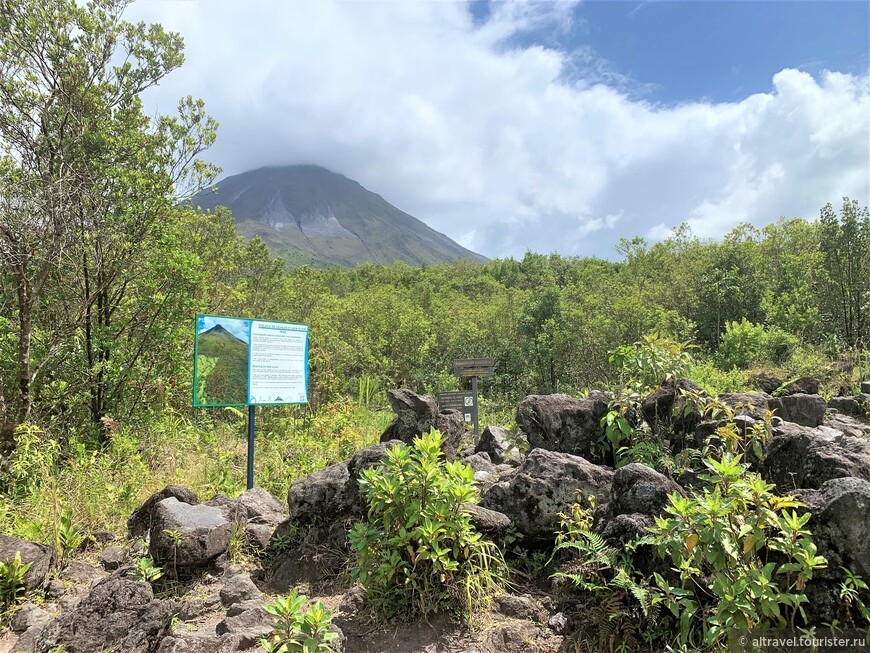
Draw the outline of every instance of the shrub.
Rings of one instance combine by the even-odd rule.
[[[755,324],[743,318],[740,322],[728,322],[715,357],[718,365],[723,369],[728,370],[733,368],[746,369],[753,365],[760,364],[782,365],[797,347],[797,338],[775,326],[766,327],[761,324]]]
[[[360,480],[360,488],[368,503],[368,519],[356,525],[350,535],[350,543],[356,557],[353,578],[361,583],[372,606],[385,617],[405,619],[440,611],[461,609],[463,616],[469,616],[477,605],[486,601],[499,584],[503,558],[498,548],[475,531],[463,506],[477,500],[472,468],[458,462],[446,462],[441,451],[442,437],[436,430],[415,439],[413,447],[398,445],[388,450],[383,466],[365,470]]]
[[[608,360],[619,381],[620,392],[627,387],[640,392],[645,391],[685,375],[692,362],[692,358],[688,350],[693,347],[652,333],[643,337],[631,345],[622,346],[608,352]]]
[[[816,555],[816,547],[806,526],[811,514],[799,514],[793,509],[802,505],[790,496],[777,496],[772,493],[773,486],[749,471],[739,455],[724,453],[720,459],[707,458],[704,463],[710,473],[701,478],[711,485],[689,497],[672,494],[666,516],[658,517],[651,533],[662,557],[670,557],[682,585],[673,588],[660,574],[655,574],[656,583],[662,592],[654,601],[664,603],[680,621],[680,643],[715,645],[722,641],[731,628],[794,627],[797,614],[807,600],[803,590],[815,570],[826,566],[826,559]]]
[[[321,602],[317,602],[305,609],[304,605],[307,599],[306,595],[299,595],[295,586],[286,597],[277,597],[275,601],[263,607],[273,618],[273,633],[270,637],[261,639],[260,643],[267,653],[290,653],[294,652],[315,653],[322,651],[333,651],[331,641],[338,637],[338,633],[330,630],[332,611],[326,609]]]
[[[24,577],[32,563],[22,563],[20,552],[16,552],[15,558],[8,562],[0,561],[0,612],[4,612],[11,606],[15,604],[24,592]]]

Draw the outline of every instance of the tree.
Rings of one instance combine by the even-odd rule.
[[[870,252],[870,214],[867,207],[861,208],[857,200],[844,199],[839,217],[829,203],[821,210],[820,221],[821,226],[820,247],[827,276],[828,301],[824,303],[825,316],[829,320],[833,331],[842,337],[849,346],[866,345],[870,339]]]
[[[180,220],[179,198],[212,179],[217,170],[196,158],[215,138],[216,123],[205,114],[202,102],[189,97],[180,101],[178,115],[149,118],[143,111],[140,94],[183,63],[183,39],[157,25],[132,24],[120,18],[130,0],[93,0],[82,7],[73,0],[0,0],[0,248],[2,295],[14,313],[15,386],[0,378],[0,419],[3,436],[0,449],[11,447],[14,426],[30,419],[36,383],[61,360],[66,382],[82,385],[91,419],[96,425],[146,359],[148,344],[165,319],[170,296],[194,282],[194,262],[183,253],[177,227]]]

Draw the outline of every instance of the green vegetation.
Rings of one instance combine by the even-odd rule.
[[[368,519],[356,525],[350,534],[351,547],[357,559],[351,575],[361,583],[372,606],[386,618],[408,619],[444,611],[457,611],[466,618],[487,601],[499,584],[499,575],[503,562],[499,549],[476,532],[463,506],[477,501],[472,469],[460,462],[445,462],[441,450],[442,437],[436,430],[415,439],[413,447],[397,445],[389,449],[382,467],[366,469],[360,481],[360,488],[368,503]]]
[[[271,636],[260,640],[260,644],[267,653],[291,653],[295,652],[314,653],[333,650],[330,642],[338,637],[337,633],[330,630],[332,612],[326,609],[319,601],[305,609],[306,596],[299,594],[295,586],[286,597],[279,596],[271,603],[265,605],[264,609],[274,617],[274,631]]]
[[[14,606],[24,592],[24,577],[32,563],[23,563],[21,559],[20,552],[16,552],[15,558],[8,562],[0,561],[0,616],[4,615],[10,607]]]
[[[772,486],[750,471],[740,456],[726,453],[720,459],[710,458],[703,462],[710,472],[701,478],[710,485],[687,498],[671,494],[665,517],[657,517],[652,533],[661,554],[669,557],[680,578],[679,586],[674,587],[660,574],[655,575],[656,583],[663,593],[659,600],[678,618],[680,626],[679,642],[696,647],[724,642],[729,630],[740,628],[794,627],[802,624],[796,618],[806,600],[803,590],[815,571],[826,566],[826,560],[818,555],[810,533],[805,527],[811,515],[808,511],[800,514],[794,510],[802,505],[791,497],[772,494]]]
[[[584,594],[583,612],[588,645],[593,650],[614,650],[618,642],[621,650],[653,650],[652,645],[666,633],[657,625],[660,607],[653,599],[659,595],[654,586],[633,569],[631,558],[632,547],[622,550],[612,546],[591,529],[594,497],[582,497],[572,506],[571,515],[562,515],[562,523],[552,558],[562,560],[560,568],[552,577],[558,582],[567,583]]]
[[[559,544],[559,554],[574,558],[561,577],[614,609],[607,638],[667,613],[655,599],[667,595],[683,642],[713,647],[728,627],[798,623],[806,581],[821,564],[794,500],[776,496],[742,462],[759,455],[771,431],[770,415],[744,435],[730,422],[731,410],[683,391],[680,404],[729,421],[700,446],[676,448],[661,427],[643,420],[639,403],[648,390],[686,374],[712,393],[752,389],[760,373],[786,381],[808,374],[819,378],[823,395],[854,394],[870,373],[870,213],[853,200],[822,208],[819,219],[782,219],[761,229],[741,224],[719,242],[702,241],[684,225],[655,245],[638,238],[621,241],[615,261],[528,253],[524,258],[424,266],[363,264],[353,269],[286,268],[259,239],[243,240],[226,210],[198,213],[181,200],[212,181],[216,170],[196,158],[215,138],[216,125],[198,100],[183,98],[174,116],[147,116],[140,95],[183,63],[182,38],[159,27],[123,22],[124,0],[4,2],[0,23],[0,97],[0,531],[51,544],[60,552],[59,565],[96,530],[123,532],[127,516],[149,495],[169,483],[187,486],[203,496],[244,490],[244,412],[234,408],[192,409],[191,396],[239,398],[244,342],[205,337],[199,350],[200,386],[193,389],[193,320],[196,313],[243,315],[310,324],[311,404],[258,411],[256,482],[281,497],[292,481],[376,441],[390,420],[382,390],[399,385],[429,393],[462,389],[450,366],[454,357],[493,356],[498,373],[480,381],[483,422],[511,426],[517,401],[528,394],[612,388],[617,392],[603,423],[600,447],[618,465],[638,460],[666,471],[707,467],[706,485],[690,498],[674,497],[655,534],[657,547],[677,566],[677,576],[646,585],[619,555],[591,536],[587,514],[575,513]],[[367,470],[362,482],[371,511],[353,534],[357,576],[382,614],[402,618],[453,608],[468,616],[498,585],[502,554],[475,532],[462,505],[477,498],[469,468],[441,459],[437,434],[426,435],[412,448],[396,447],[382,470]],[[293,627],[325,635],[326,612],[299,613],[298,597],[282,606],[285,640],[270,643],[290,650]],[[867,617],[866,581],[847,573],[839,592],[854,621]],[[23,566],[13,561],[0,568],[0,595],[6,607],[17,598]],[[135,573],[152,582],[165,572],[142,558]],[[526,564],[535,574],[543,570],[547,556],[538,552]],[[237,533],[233,555],[245,555]]]
[[[198,335],[197,346],[197,374],[199,385],[197,389],[198,403],[224,405],[230,404],[243,405],[247,403],[248,395],[248,344],[237,338],[228,331],[218,326]]]

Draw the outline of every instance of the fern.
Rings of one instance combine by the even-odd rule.
[[[573,506],[569,516],[562,515],[562,525],[552,557],[561,556],[567,559],[552,576],[554,580],[567,582],[586,596],[584,620],[597,645],[593,650],[623,651],[640,651],[638,638],[653,622],[658,613],[658,605],[653,605],[653,590],[645,579],[640,579],[631,564],[631,559],[627,553],[612,546],[600,535],[591,530],[591,509],[584,508],[579,502]],[[629,549],[639,545],[634,543],[625,548]]]

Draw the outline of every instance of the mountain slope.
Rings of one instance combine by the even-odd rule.
[[[282,256],[292,265],[310,264],[322,266],[353,266],[363,262],[390,263],[399,260],[415,265],[450,261],[462,258],[485,261],[484,257],[464,248],[412,216],[398,209],[352,180],[317,166],[300,165],[263,168],[228,177],[216,183],[218,192],[204,191],[193,197],[193,205],[208,209],[223,205],[232,211],[239,231],[247,237],[260,236],[275,254]]]
[[[202,387],[202,403],[227,404],[243,404],[247,402],[248,379],[248,344],[235,336],[219,324],[206,331],[199,334],[197,348],[199,380]]]

